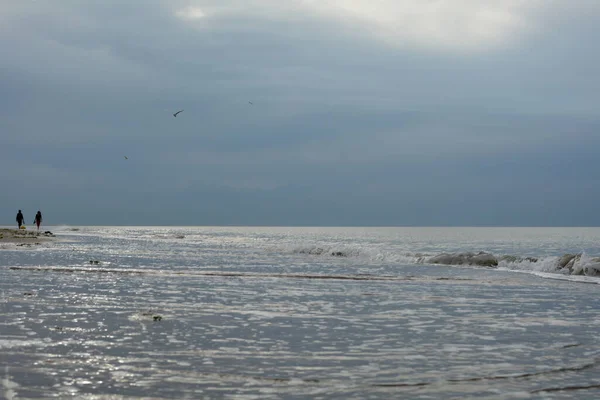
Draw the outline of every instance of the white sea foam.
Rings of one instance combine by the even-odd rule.
[[[414,252],[400,253],[375,249],[367,247],[326,245],[305,245],[292,248],[291,253],[313,257],[344,258],[355,258],[370,262],[427,265],[466,266],[471,267],[494,268],[501,270],[533,273],[544,278],[550,273],[554,279],[561,279],[561,276],[583,276],[579,279],[568,279],[572,281],[581,282],[586,281],[586,277],[600,276],[600,258],[591,256],[585,253],[575,254],[568,253],[560,256],[533,257],[528,255],[497,255],[484,251],[429,254]]]
[[[5,368],[5,375],[3,379],[0,379],[0,384],[2,385],[4,397],[5,399],[10,400],[15,399],[18,393],[14,390],[20,386],[17,383],[11,380],[13,378],[9,374],[9,368],[7,365]]]

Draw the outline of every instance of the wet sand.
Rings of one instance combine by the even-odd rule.
[[[24,229],[19,230],[17,229],[8,229],[4,228],[0,230],[0,244],[4,243],[19,246],[29,246],[39,244],[53,240],[55,236],[49,231],[39,229],[41,231]]]

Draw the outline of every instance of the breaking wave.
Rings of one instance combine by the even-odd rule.
[[[293,249],[291,253],[310,256],[331,257],[364,258],[373,261],[431,265],[463,266],[489,268],[536,273],[547,273],[564,275],[600,277],[600,257],[592,257],[584,253],[572,254],[564,254],[560,256],[533,257],[529,256],[503,255],[497,255],[487,252],[466,252],[433,254],[413,253],[402,254],[381,252],[372,250],[330,246],[305,246]]]
[[[428,258],[421,257],[417,263],[422,263],[448,265],[456,265],[475,266],[519,271],[553,273],[564,275],[573,275],[600,276],[600,258],[590,257],[584,253],[576,254],[565,254],[561,256],[539,257],[524,257],[509,255],[496,256],[490,253],[481,252],[479,253],[470,253],[442,254]]]

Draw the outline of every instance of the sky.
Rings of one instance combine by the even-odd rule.
[[[599,74],[600,2],[594,0],[131,0],[0,0],[0,224],[10,225],[21,208],[28,223],[40,209],[48,225],[238,225],[319,226],[600,226],[600,171],[597,151],[600,147],[600,79]]]

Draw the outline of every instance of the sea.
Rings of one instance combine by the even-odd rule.
[[[600,258],[600,228],[521,228],[387,227],[383,228],[283,227],[87,227],[55,226],[42,228],[54,233],[57,240],[24,247],[2,242],[0,250],[0,398],[5,399],[541,399],[600,399]]]

